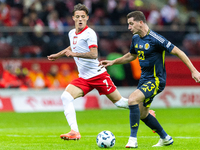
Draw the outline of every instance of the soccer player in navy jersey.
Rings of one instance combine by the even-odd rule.
[[[167,134],[155,117],[149,114],[149,110],[151,103],[156,95],[164,90],[166,82],[165,57],[165,52],[178,56],[186,65],[189,69],[191,71],[192,77],[196,82],[200,83],[200,74],[193,65],[185,53],[178,48],[165,38],[157,33],[149,29],[144,14],[140,11],[134,11],[127,14],[128,28],[133,34],[131,47],[129,52],[123,56],[112,61],[108,60],[104,60],[99,63],[100,66],[105,67],[110,66],[116,64],[124,64],[130,62],[138,57],[142,71],[140,80],[137,88],[129,97],[128,101],[130,112],[130,123],[131,133],[126,148],[138,148],[137,139],[137,135],[139,124],[140,119],[150,128],[155,131],[160,137],[159,142],[152,147],[172,145],[173,141],[172,137]]]

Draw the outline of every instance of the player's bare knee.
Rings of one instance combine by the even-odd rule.
[[[134,105],[139,104],[139,100],[138,102],[137,100],[133,98],[129,98],[128,101],[128,105]]]

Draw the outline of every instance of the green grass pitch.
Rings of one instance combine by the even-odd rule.
[[[114,133],[116,139],[116,143],[114,147],[109,149],[118,150],[125,149],[130,133],[129,122],[129,110],[121,109],[117,109],[113,110],[95,110],[77,111],[76,114],[80,132],[82,137],[79,141],[65,141],[60,139],[60,134],[68,132],[70,129],[64,116],[64,112],[53,112],[31,113],[0,113],[0,149],[5,150],[100,150],[96,144],[96,137],[99,132],[105,130],[109,130]],[[154,133],[141,121],[138,133],[138,150],[189,150],[200,149],[200,108],[171,108],[169,109],[155,109],[157,118],[168,134],[172,136],[174,140],[174,144],[172,146],[162,147],[151,147],[158,142],[159,138],[156,133]]]

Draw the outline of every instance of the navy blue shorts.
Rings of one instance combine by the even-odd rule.
[[[138,89],[143,92],[144,96],[145,94],[145,99],[143,103],[143,106],[146,107],[150,107],[151,103],[152,103],[153,99],[156,95],[164,90],[165,86],[165,82],[160,82],[159,80],[151,79],[153,80],[143,81],[145,80],[140,80],[137,88]]]

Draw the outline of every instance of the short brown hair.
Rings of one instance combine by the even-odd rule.
[[[74,16],[75,11],[84,11],[88,16],[89,11],[88,8],[84,5],[80,3],[74,6],[73,14]]]
[[[132,17],[134,18],[134,21],[144,21],[142,22],[146,23],[146,19],[144,14],[142,13],[144,12],[138,11],[132,11],[134,12],[130,12],[127,16],[128,19]]]

